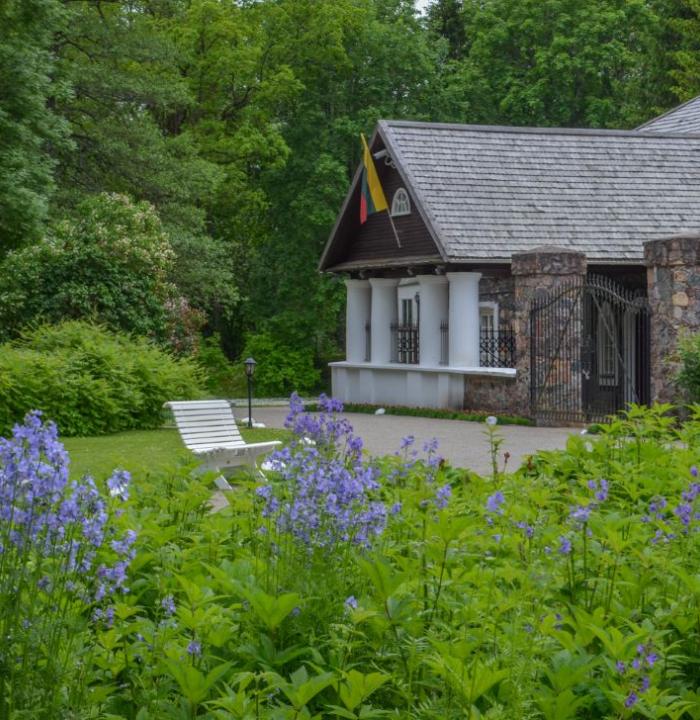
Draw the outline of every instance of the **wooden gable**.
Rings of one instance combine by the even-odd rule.
[[[361,192],[359,171],[356,176],[340,217],[326,248],[320,267],[321,271],[344,271],[419,263],[441,262],[441,255],[423,220],[412,188],[407,184],[393,164],[381,158],[375,160],[376,168],[390,208],[396,190],[403,187],[411,199],[411,214],[392,217],[401,244],[399,248],[387,211],[371,214],[365,224],[360,224],[360,196]],[[378,135],[371,146],[374,154],[385,148]]]

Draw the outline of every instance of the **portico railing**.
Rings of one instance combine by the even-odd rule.
[[[419,364],[419,330],[417,325],[409,325],[391,324],[392,344],[392,362],[404,364]]]
[[[441,340],[440,355],[440,364],[445,366],[449,364],[449,325],[447,321],[443,321],[440,325],[440,336]]]
[[[495,332],[487,329],[482,329],[480,336],[480,367],[511,368],[515,367],[515,335],[511,330]]]

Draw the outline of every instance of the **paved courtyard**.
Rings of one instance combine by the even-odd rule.
[[[345,413],[358,435],[363,438],[367,450],[373,454],[385,454],[398,450],[402,437],[414,434],[419,450],[425,441],[437,438],[440,444],[439,453],[453,465],[471,469],[479,473],[487,473],[491,470],[489,447],[485,434],[485,424],[481,423],[413,417]],[[581,432],[575,428],[541,428],[505,425],[498,428],[500,434],[504,439],[501,452],[510,452],[508,468],[513,471],[524,461],[525,457],[539,450],[563,449],[569,436]],[[254,407],[253,412],[254,421],[265,423],[268,427],[282,427],[288,410],[282,407]]]

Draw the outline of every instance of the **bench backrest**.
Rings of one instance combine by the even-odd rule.
[[[172,409],[178,431],[186,447],[194,452],[207,450],[218,447],[227,448],[244,447],[245,443],[236,424],[230,404],[225,400],[206,400],[202,401],[173,401],[165,403],[165,407]]]

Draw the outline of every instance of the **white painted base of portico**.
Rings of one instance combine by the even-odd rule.
[[[364,403],[376,405],[394,405],[417,407],[462,409],[464,402],[464,376],[497,377],[515,377],[516,369],[496,368],[410,365],[394,363],[348,362],[349,361],[331,363],[333,396],[347,403]]]

